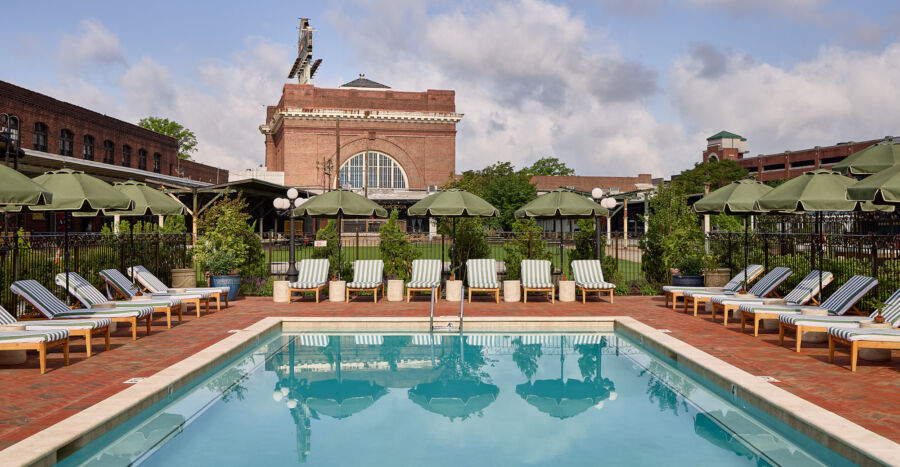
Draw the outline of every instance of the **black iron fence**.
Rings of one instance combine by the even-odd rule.
[[[191,234],[155,233],[118,234],[78,233],[69,235],[68,243],[69,259],[69,270],[79,273],[102,291],[104,285],[98,273],[104,269],[114,268],[126,273],[125,268],[138,264],[143,265],[165,282],[171,283],[171,269],[190,267]],[[57,274],[65,271],[65,243],[63,234],[0,235],[0,304],[9,311],[18,310],[20,305],[8,288],[13,281],[24,279],[35,279],[62,299],[66,298],[63,287],[56,286],[54,279]]]

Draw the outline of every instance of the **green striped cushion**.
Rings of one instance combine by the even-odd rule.
[[[290,287],[297,288],[314,288],[326,285],[328,281],[329,259],[305,259],[300,262],[298,274],[298,280],[290,285]]]
[[[412,262],[412,272],[410,280],[406,286],[410,288],[430,288],[440,286],[441,261],[436,259],[432,260],[428,259],[419,259]]]
[[[469,259],[467,262],[467,284],[471,288],[495,289],[501,287],[497,278],[496,263],[494,259]]]
[[[168,307],[180,303],[180,299],[174,298],[157,297],[137,300],[115,301],[110,301],[97,289],[89,282],[77,273],[68,273],[69,277],[69,293],[74,296],[87,308],[93,308],[97,305],[111,303],[117,307],[129,308],[142,307]],[[66,286],[66,273],[59,273],[55,279],[56,283],[62,287]]]
[[[353,263],[354,274],[352,283],[347,284],[347,287],[354,288],[375,288],[383,283],[383,260],[358,260]]]
[[[748,292],[757,297],[762,297],[769,294],[791,275],[791,268],[781,267],[776,267],[757,282]],[[726,297],[734,295],[734,292],[728,291],[711,292],[701,291],[686,291],[683,295],[695,298],[708,298],[713,299]]]
[[[70,311],[68,306],[34,279],[26,279],[13,282],[10,286],[10,290],[14,293],[23,297],[30,303],[34,305],[39,312],[45,315],[48,319],[52,319],[58,314]]]
[[[154,294],[163,294],[167,293],[169,288],[146,268],[139,265],[128,268],[128,272],[133,275],[136,279],[140,283]],[[199,288],[187,288],[185,293],[191,294],[204,293],[214,293],[219,294],[228,293],[229,287],[201,287]]]
[[[747,283],[752,282],[757,276],[763,272],[764,268],[760,265],[750,265],[744,270],[743,270],[731,279],[725,286],[712,288],[708,287],[693,287],[671,286],[664,286],[663,291],[670,293],[675,292],[698,291],[712,291],[710,292],[723,291],[736,292],[740,290],[744,279],[745,270],[748,278]]]
[[[56,329],[59,328],[85,329],[95,329],[111,325],[111,320],[107,319],[94,319],[72,320],[59,319],[51,320],[39,320],[19,322],[6,310],[0,305],[0,325],[17,324],[22,324],[26,326],[26,330],[46,330],[46,328]]]
[[[549,260],[522,260],[521,265],[521,279],[522,287],[538,289],[547,288],[553,288],[553,284],[551,276],[551,264]]]
[[[820,290],[819,285],[819,270],[813,270],[788,294],[783,298],[790,303],[803,304],[808,302],[813,297],[818,294]],[[821,283],[823,288],[828,285],[833,281],[833,273],[826,271],[822,271]]]
[[[828,329],[829,334],[850,341],[867,341],[890,342],[900,342],[900,329],[856,328],[834,327]]]
[[[140,291],[126,276],[116,269],[105,269],[100,272],[100,274],[107,282],[112,283],[117,290],[130,297],[140,293]]]
[[[867,293],[878,284],[877,279],[870,277],[858,275],[852,277],[843,285],[821,304],[821,308],[826,309],[835,314],[842,315],[863,297]]]
[[[0,325],[8,325],[17,323],[17,319],[13,316],[4,308],[0,305]]]
[[[67,329],[56,329],[52,330],[28,331],[6,331],[0,332],[0,344],[27,343],[54,342],[67,338],[69,333]]]

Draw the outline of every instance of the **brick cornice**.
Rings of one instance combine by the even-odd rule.
[[[298,120],[320,120],[333,121],[339,119],[343,121],[388,122],[420,123],[433,124],[456,124],[463,118],[463,114],[452,112],[418,112],[383,110],[358,110],[336,109],[297,109],[291,108],[283,109],[279,108],[274,111],[272,119],[266,124],[259,127],[261,133],[270,134],[279,130],[283,125],[285,119]]]

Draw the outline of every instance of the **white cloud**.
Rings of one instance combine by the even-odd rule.
[[[703,65],[697,57],[687,56],[676,61],[671,72],[670,95],[681,114],[702,134],[708,135],[724,128],[748,137],[748,147],[754,153],[769,153],[835,143],[839,141],[872,139],[887,135],[896,135],[900,129],[900,115],[895,111],[900,103],[900,90],[895,86],[896,76],[900,76],[900,41],[876,53],[850,51],[837,47],[823,48],[815,58],[788,68],[781,68],[765,63],[755,63],[740,55],[729,57],[728,72],[710,79],[700,76]]]
[[[125,55],[117,37],[102,25],[99,21],[91,19],[80,21],[77,34],[63,34],[61,38],[58,53],[60,60],[68,67],[86,68],[95,65],[126,64]]]

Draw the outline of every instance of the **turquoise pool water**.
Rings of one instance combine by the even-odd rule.
[[[158,466],[293,465],[426,465],[430,466],[503,465],[843,465],[849,462],[727,393],[719,390],[628,337],[619,334],[433,335],[335,335],[278,333],[65,459],[62,465],[119,465],[138,464]]]

